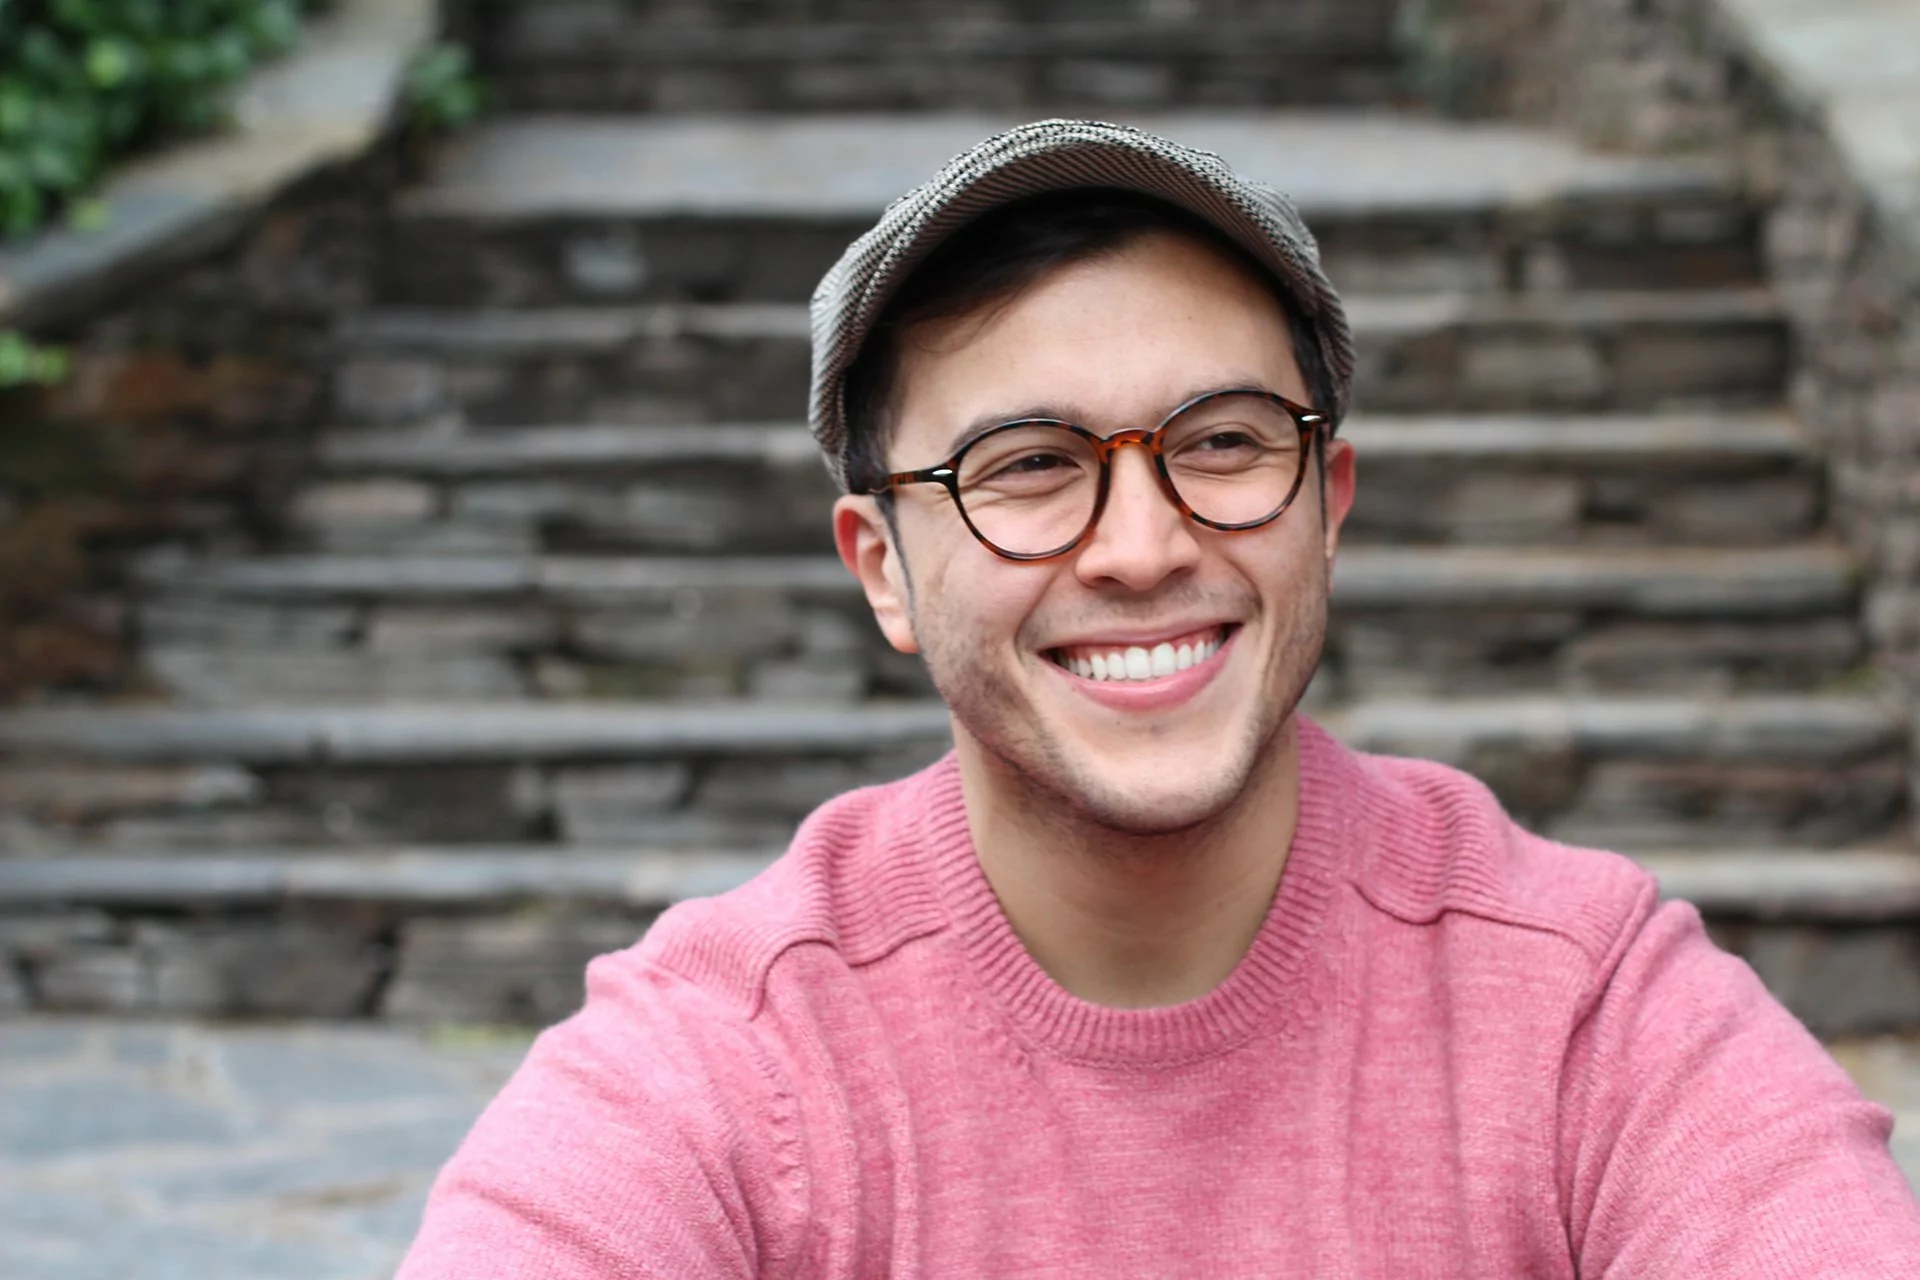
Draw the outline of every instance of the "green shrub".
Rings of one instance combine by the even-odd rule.
[[[16,330],[0,329],[0,390],[25,386],[55,386],[64,381],[68,372],[69,363],[67,354],[61,349],[38,345]]]
[[[0,0],[0,236],[21,236],[35,231],[57,212],[86,208],[80,196],[114,157],[159,139],[207,130],[222,123],[226,90],[264,59],[286,52],[298,42],[302,17],[324,0]]]
[[[406,75],[406,93],[410,120],[415,129],[429,133],[459,130],[472,122],[486,104],[484,90],[477,76],[471,52],[463,44],[442,42],[421,51],[409,64]]]

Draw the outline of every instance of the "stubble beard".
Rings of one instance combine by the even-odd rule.
[[[1263,769],[1276,761],[1286,731],[1323,653],[1327,616],[1327,571],[1322,564],[1316,580],[1289,594],[1263,692],[1231,741],[1213,747],[1214,764],[1189,791],[1156,803],[1128,793],[1074,754],[1005,680],[982,661],[979,649],[949,638],[963,634],[931,617],[923,628],[917,608],[912,622],[932,681],[960,728],[980,746],[1008,802],[1036,817],[1090,834],[1138,839],[1178,834],[1223,821],[1264,778]]]

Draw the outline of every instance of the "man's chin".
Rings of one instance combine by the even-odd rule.
[[[1067,775],[1042,782],[1087,824],[1122,836],[1149,837],[1175,835],[1215,822],[1233,808],[1245,792],[1250,770],[1245,762],[1235,762],[1237,767],[1202,771],[1170,768],[1152,761],[1136,761],[1118,766],[1108,760],[1068,770]]]

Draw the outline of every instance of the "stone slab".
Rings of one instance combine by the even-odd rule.
[[[509,661],[487,654],[448,652],[434,654],[369,650],[299,651],[259,649],[165,646],[147,648],[141,659],[157,684],[181,704],[208,707],[243,707],[281,700],[354,702],[415,698],[516,700],[526,694],[525,684]]]
[[[1474,700],[1383,700],[1330,710],[1321,717],[1330,730],[1358,749],[1458,760],[1478,748],[1507,744],[1524,751],[1572,750],[1603,756],[1643,756],[1655,759],[1702,757],[1727,761],[1846,760],[1902,749],[1905,739],[1904,713],[1893,699],[1850,697],[1785,697],[1666,699],[1542,697]]]
[[[642,340],[665,342],[683,338],[728,340],[781,339],[805,343],[811,336],[806,307],[780,303],[741,303],[526,310],[446,310],[427,308],[383,308],[349,315],[341,321],[337,337],[348,350],[435,352],[484,357],[491,355],[529,356],[545,353],[614,352]]]
[[[337,708],[270,707],[214,711],[134,710],[26,711],[0,714],[0,751],[54,751],[108,759],[233,759],[294,764],[327,761],[337,764],[654,757],[699,753],[855,752],[948,737],[949,721],[945,706],[935,703],[845,706],[729,703],[656,707],[434,704]]]
[[[1381,411],[1629,411],[1777,403],[1788,366],[1786,330],[1772,296],[1738,288],[1552,297],[1349,297],[1356,338],[1356,383]],[[359,313],[340,326],[340,387],[364,367],[405,359],[435,359],[443,379],[426,419],[512,426],[534,422],[734,422],[791,416],[806,400],[808,353],[805,306],[782,303],[529,308],[397,307]],[[362,426],[394,426],[394,419],[345,414]],[[1543,343],[1560,353],[1551,359],[1533,359]]]
[[[188,903],[224,910],[307,903],[360,903],[450,909],[539,901],[657,910],[676,902],[730,891],[766,867],[774,853],[524,847],[512,848],[372,850],[350,854],[260,850],[213,857],[150,858],[76,853],[55,859],[0,861],[0,912],[77,904],[122,909]],[[1660,879],[1663,895],[1692,902],[1709,914],[1775,919],[1872,921],[1920,917],[1920,855],[1901,849],[1829,850],[1735,848],[1709,851],[1641,851],[1633,857]],[[93,935],[71,927],[47,946]],[[31,941],[0,931],[0,949]]]
[[[1647,468],[1751,460],[1797,461],[1813,456],[1811,443],[1794,419],[1777,412],[1604,415],[1357,415],[1341,425],[1340,436],[1354,443],[1364,461],[1548,460],[1569,465],[1629,459]],[[701,426],[641,427],[611,425],[560,426],[465,432],[334,432],[320,443],[321,464],[336,474],[456,478],[581,473],[673,463],[818,465],[818,449],[804,424],[714,424]]]
[[[652,707],[431,704],[350,708],[260,708],[240,710],[29,710],[0,713],[0,752],[53,752],[111,760],[237,760],[286,763],[399,764],[411,762],[652,758],[694,754],[855,753],[932,743],[949,735],[948,711],[938,702],[869,703],[856,706],[718,702]],[[1358,748],[1454,757],[1478,745],[1573,749],[1605,756],[1712,757],[1732,761],[1844,761],[1903,751],[1907,733],[1906,713],[1890,697],[1810,696],[1710,698],[1617,698],[1553,697],[1374,701],[1330,709],[1321,717],[1329,729]]]
[[[875,217],[889,201],[930,177],[945,160],[1018,119],[959,113],[909,116],[643,118],[519,117],[496,121],[449,148],[434,182],[404,199],[406,212],[503,219],[601,215],[823,218]],[[1729,190],[1727,168],[1712,160],[1598,156],[1551,135],[1506,125],[1465,125],[1382,114],[1187,113],[1123,116],[1122,121],[1221,155],[1236,169],[1289,191],[1309,218],[1523,208],[1611,197],[1671,197],[1722,194]]]
[[[149,811],[196,810],[242,806],[258,801],[261,791],[258,779],[244,771],[216,765],[180,768],[81,768],[37,767],[30,764],[23,767],[0,767],[0,807],[40,820],[74,822]]]
[[[0,1272],[40,1280],[83,1280],[94,1277],[192,1277],[196,1280],[364,1280],[392,1274],[418,1223],[421,1202],[432,1177],[525,1051],[527,1033],[382,1031],[349,1027],[218,1028],[175,1020],[135,1023],[85,1019],[11,1020],[0,1033],[0,1044],[45,1040],[56,1052],[15,1059],[0,1053],[0,1122],[9,1146],[0,1161]]]
[[[1784,922],[1717,925],[1713,931],[1715,940],[1747,961],[1767,988],[1818,1036],[1859,1035],[1907,1029],[1920,1020],[1920,933],[1907,924],[1869,925],[1841,929]]]
[[[1789,850],[1719,850],[1708,853],[1638,853],[1633,856],[1659,878],[1663,895],[1692,902],[1707,914],[1750,916],[1766,919],[1875,921],[1912,918],[1920,909],[1920,854],[1910,850],[1793,851]]]
[[[1376,2],[1335,6],[1311,3],[1272,7],[1253,18],[1237,7],[1208,13],[1188,4],[1172,11],[1111,3],[1095,18],[1084,6],[992,13],[949,4],[918,11],[898,6],[877,22],[873,13],[840,13],[832,6],[811,5],[788,12],[714,14],[650,13],[643,19],[604,4],[507,5],[494,31],[493,52],[498,62],[574,66],[580,63],[709,59],[749,65],[778,57],[800,61],[871,62],[935,47],[950,57],[1008,57],[1026,53],[1053,57],[1108,58],[1128,52],[1217,57],[1248,52],[1308,59],[1392,58],[1390,8]]]
[[[233,130],[223,135],[177,145],[118,169],[99,192],[110,214],[107,226],[94,232],[54,228],[16,248],[0,249],[0,326],[41,326],[66,318],[110,293],[213,248],[275,195],[311,173],[362,154],[386,128],[408,59],[432,40],[439,18],[434,0],[345,0],[313,21],[294,54],[255,73],[233,100]]]
[[[128,1148],[202,1143],[232,1138],[242,1128],[234,1119],[197,1100],[166,1091],[126,1086],[116,1090],[104,1090],[85,1082],[56,1080],[35,1086],[20,1085],[0,1093],[0,1151],[10,1163],[50,1162],[73,1156],[101,1155]]]
[[[397,1022],[441,1021],[548,1024],[575,1012],[584,999],[586,966],[596,956],[632,946],[645,932],[647,919],[604,914],[543,911],[475,919],[410,921],[401,927],[397,968],[383,998],[382,1017]]]
[[[1824,125],[1852,171],[1886,219],[1894,241],[1905,252],[1908,271],[1920,271],[1920,11],[1905,0],[1715,0],[1717,5],[1775,81]]]
[[[370,904],[400,907],[475,908],[529,901],[574,902],[658,910],[681,900],[727,892],[763,870],[771,852],[525,846],[364,850],[351,853],[264,848],[214,856],[153,857],[76,854],[44,859],[0,860],[0,912],[77,903],[120,909],[191,903],[226,910],[305,904]],[[45,942],[64,945],[90,934],[75,929]],[[7,933],[0,933],[0,950],[11,946]]]
[[[1824,517],[1825,474],[1802,431],[1781,413],[1590,415],[1366,415],[1341,426],[1358,451],[1363,482],[1342,545],[1355,548],[1371,542],[1538,546],[1781,546],[1811,535]],[[717,424],[713,428],[621,426],[334,433],[328,466],[349,485],[395,479],[439,484],[450,514],[405,532],[336,522],[313,528],[316,551],[382,555],[555,553],[576,548],[602,553],[787,554],[831,550],[829,508],[837,493],[804,426]],[[522,496],[536,508],[503,520],[481,514],[501,501],[494,489]]]
[[[1765,290],[1737,287],[1524,295],[1350,295],[1346,301],[1356,340],[1356,382],[1373,408],[1391,413],[1566,410],[1589,413],[1778,403],[1788,363],[1786,331],[1777,301]],[[557,422],[731,422],[788,418],[805,402],[809,370],[806,306],[786,303],[662,304],[636,306],[390,307],[354,314],[339,325],[337,384],[345,387],[361,369],[403,359],[436,361],[442,379],[425,419],[493,425]],[[357,414],[342,402],[346,418],[357,425],[395,425],[395,419]]]
[[[779,340],[806,343],[812,334],[805,304],[754,303],[535,308],[522,310],[389,307],[352,314],[341,321],[336,335],[346,351],[435,353],[473,358],[617,353],[640,341],[665,342],[686,338],[724,341]],[[1727,288],[1706,290],[1634,291],[1495,296],[1449,293],[1404,296],[1358,295],[1342,299],[1357,343],[1432,336],[1455,329],[1571,332],[1646,326],[1699,328],[1774,324],[1782,319],[1778,300],[1764,288]]]
[[[1855,595],[1854,559],[1839,547],[1818,544],[1746,550],[1615,548],[1352,547],[1335,563],[1334,600],[1356,610],[1499,607],[1612,609],[1654,616],[1748,616],[1818,612],[1848,607]],[[546,557],[537,559],[424,557],[293,557],[234,561],[148,577],[151,584],[171,583],[194,591],[279,599],[549,599],[604,608],[716,592],[751,592],[792,599],[855,597],[859,586],[836,557]]]

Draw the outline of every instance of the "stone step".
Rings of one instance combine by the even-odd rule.
[[[606,40],[544,41],[545,48],[529,48],[511,28],[487,46],[482,64],[501,101],[512,109],[602,112],[709,111],[773,112],[992,109],[1075,115],[1144,106],[1366,105],[1394,101],[1404,80],[1375,31],[1334,31],[1303,42],[1297,28],[1259,22],[1223,29],[1189,24],[1099,21],[985,24],[936,20],[912,25],[871,23],[717,29],[642,27]]]
[[[198,705],[227,706],[292,698],[520,697],[911,696],[932,693],[918,660],[894,652],[877,632],[860,588],[835,557],[390,557],[290,557],[147,569],[141,623],[148,668],[175,696]],[[1349,547],[1335,570],[1333,618],[1317,691],[1323,698],[1533,690],[1794,690],[1847,675],[1861,660],[1852,558],[1839,548],[1813,544],[1758,550]]]
[[[196,854],[169,849],[128,853],[65,852],[53,857],[0,859],[0,915],[38,909],[100,908],[115,911],[192,904],[210,912],[346,904],[432,911],[460,911],[527,904],[588,904],[657,911],[682,900],[728,892],[766,868],[778,847],[755,851],[582,848],[532,844],[497,847],[377,848],[348,851],[272,848]]]
[[[1339,6],[1326,1],[1259,8],[1216,4],[981,4],[897,6],[832,4],[672,7],[544,2],[490,7],[471,29],[490,87],[510,106],[629,112],[716,109],[782,111],[978,107],[1052,111],[1166,103],[1248,104],[1384,102],[1398,95],[1391,5],[1378,0]]]
[[[642,553],[832,551],[829,509],[837,493],[804,426],[768,423],[691,426],[577,426],[465,431],[403,430],[336,432],[322,439],[317,462],[321,477],[302,491],[293,506],[297,536],[312,550],[367,553],[624,551]],[[1359,417],[1341,427],[1359,451],[1362,480],[1343,541],[1524,545],[1645,545],[1748,546],[1804,540],[1820,526],[1824,512],[1824,470],[1802,431],[1783,413]]]
[[[290,844],[320,849],[405,844],[497,845],[536,839],[588,845],[769,848],[820,800],[853,786],[897,776],[935,757],[949,742],[946,708],[932,701],[851,706],[763,703],[604,706],[431,704],[233,709],[22,710],[0,714],[0,853],[47,856],[75,848],[212,852]],[[1439,758],[1480,775],[1525,823],[1561,839],[1616,848],[1826,846],[1884,839],[1904,821],[1907,720],[1893,701],[1860,696],[1383,700],[1324,709],[1322,723],[1356,747]]]
[[[381,308],[350,317],[337,331],[336,406],[347,426],[387,426],[435,420],[488,425],[555,423],[671,423],[788,420],[805,401],[810,377],[806,308],[783,303],[511,310]],[[1368,411],[1433,413],[1555,409],[1593,412],[1773,405],[1781,395],[1789,345],[1776,300],[1763,289],[1510,296],[1354,297],[1347,302],[1358,351],[1356,382]]]
[[[915,115],[790,119],[507,116],[447,145],[430,181],[401,197],[381,287],[390,301],[424,305],[549,306],[620,301],[806,301],[823,272],[890,201],[928,177],[949,157],[1024,116]],[[1290,192],[1314,228],[1329,274],[1343,292],[1365,294],[1702,288],[1752,283],[1761,278],[1756,215],[1720,159],[1600,156],[1552,135],[1508,125],[1464,124],[1381,113],[1163,113],[1122,116],[1152,131],[1221,154],[1237,168]]]
[[[130,909],[192,906],[211,911],[350,904],[433,911],[488,909],[535,903],[596,905],[657,911],[680,901],[731,891],[765,868],[778,853],[777,845],[758,851],[586,848],[546,845],[378,848],[347,852],[265,848],[203,855],[162,849],[133,853],[64,852],[54,857],[0,859],[0,915],[41,909]],[[1920,854],[1902,848],[1843,849],[1638,851],[1633,858],[1659,878],[1663,897],[1690,901],[1713,917],[1860,924],[1920,918]]]
[[[1711,917],[1751,920],[1869,924],[1920,919],[1920,852],[1898,848],[1798,851],[1758,850],[1668,851],[1635,854],[1636,860],[1659,877],[1663,896],[1690,901]]]
[[[1679,549],[1349,548],[1339,558],[1334,587],[1335,604],[1354,611],[1406,607],[1476,610],[1531,605],[1632,611],[1659,616],[1761,616],[1818,612],[1852,604],[1854,568],[1849,554],[1836,546],[1808,545],[1747,551]],[[227,561],[188,569],[151,568],[142,575],[150,586],[178,591],[267,600],[443,601],[549,599],[582,607],[653,605],[665,598],[686,601],[686,592],[790,592],[802,598],[859,599],[858,585],[837,558],[826,557],[402,557],[371,558],[320,556]]]
[[[586,961],[637,939],[657,912],[676,902],[733,889],[766,866],[779,842],[760,852],[641,848],[568,849],[546,846],[371,848],[348,852],[266,848],[212,855],[163,850],[116,854],[72,852],[44,858],[0,858],[0,971],[14,975],[18,1005],[37,1012],[299,1017],[356,1015],[398,1020],[548,1023],[576,1008]],[[1650,851],[1637,856],[1660,880],[1663,896],[1695,902],[1717,939],[1748,960],[1789,1008],[1825,1035],[1920,1024],[1920,984],[1859,981],[1860,973],[1902,973],[1920,908],[1920,856],[1907,849]]]
[[[1101,18],[1145,22],[1243,23],[1251,20],[1290,21],[1302,38],[1331,24],[1369,22],[1385,29],[1393,11],[1376,0],[1298,0],[1283,9],[1257,0],[613,0],[483,0],[485,15],[472,14],[472,0],[455,0],[450,8],[462,30],[473,31],[475,17],[489,17],[541,48],[551,44],[617,38],[621,32],[665,27],[730,30],[770,23],[804,24],[859,22],[924,23],[939,20],[979,22],[1064,22]]]

